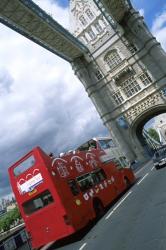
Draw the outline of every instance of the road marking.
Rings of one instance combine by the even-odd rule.
[[[150,174],[148,173],[137,183],[137,185],[141,185],[139,184]]]
[[[56,242],[54,241],[51,242],[39,249],[42,250],[47,250]]]
[[[135,173],[136,175],[140,173],[144,168],[143,166],[140,170]]]
[[[154,165],[151,169],[152,172],[154,168]]]
[[[82,250],[87,244],[88,243],[84,243],[79,249],[80,250]]]
[[[120,202],[116,205],[113,209],[105,218],[105,220],[109,219],[110,217],[115,211],[127,198],[132,192],[131,190]]]

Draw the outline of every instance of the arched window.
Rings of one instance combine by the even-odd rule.
[[[107,64],[111,70],[117,66],[122,60],[116,50],[112,50],[114,51],[111,51],[108,53],[107,54],[104,59],[104,60]]]
[[[104,18],[106,17],[102,17],[102,24],[103,22],[104,26],[108,26],[108,23],[106,19]]]
[[[89,29],[88,33],[90,37],[92,40],[95,39],[96,36],[92,29]]]
[[[91,10],[89,9],[88,8],[85,12],[89,19],[91,20],[95,17],[94,16]]]
[[[89,42],[85,34],[84,34],[81,38],[84,43],[87,44]]]
[[[99,23],[98,22],[94,24],[94,26],[97,32],[100,33],[104,30],[103,29]]]
[[[89,43],[90,40],[87,32],[85,32],[84,35],[84,37],[86,41],[86,43]]]
[[[82,25],[85,26],[87,25],[87,21],[84,16],[80,16],[80,18],[79,19]]]

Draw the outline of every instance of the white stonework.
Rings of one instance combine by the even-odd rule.
[[[152,35],[144,22],[143,18],[131,5],[128,1],[122,0],[114,1],[82,0],[72,0],[70,7],[73,34],[87,46],[90,52],[89,56],[75,60],[72,65],[76,75],[81,81],[100,115],[101,119],[118,141],[127,158],[132,161],[136,158],[143,160],[147,158],[144,148],[144,142],[142,136],[142,129],[144,125],[149,119],[158,114],[166,111],[166,55],[160,45]],[[101,2],[105,3],[105,11]],[[87,13],[90,9],[90,13]]]
[[[157,131],[159,133],[160,141],[162,144],[166,144],[166,114],[164,114],[157,116],[155,119],[154,123],[154,127]]]
[[[90,50],[91,50],[96,47],[98,41],[103,39],[107,32],[108,24],[108,23],[105,17],[104,18],[101,12],[93,1],[85,0],[73,0],[71,1],[70,2],[70,8],[71,16],[70,14],[71,28],[71,32],[82,42],[90,48]]]

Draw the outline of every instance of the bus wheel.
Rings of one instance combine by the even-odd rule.
[[[131,185],[130,180],[126,177],[125,176],[124,180],[126,188],[127,190]]]
[[[102,217],[104,213],[104,207],[101,201],[100,200],[96,200],[95,199],[94,203],[93,207],[94,205],[94,209],[96,216],[97,220],[98,219]]]

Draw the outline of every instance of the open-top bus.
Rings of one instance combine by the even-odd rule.
[[[111,161],[103,163],[100,160],[100,156],[105,153],[96,149],[92,149],[88,151],[76,151],[64,154],[64,156],[55,158],[48,155],[38,146],[14,164],[9,168],[10,182],[23,218],[25,222],[26,228],[31,238],[33,247],[37,248],[48,243],[72,234],[85,226],[91,220],[102,213],[104,208],[111,202],[131,184],[135,182],[135,177],[131,169],[118,167],[118,165]]]
[[[101,151],[102,152],[104,152],[105,153],[100,156],[100,160],[103,162],[107,162],[112,160],[117,162],[117,163],[123,167],[127,166],[129,163],[117,144],[112,138],[107,136],[108,137],[96,137],[89,140],[82,144],[78,147],[78,150],[82,151],[86,151],[92,148],[94,148]]]

